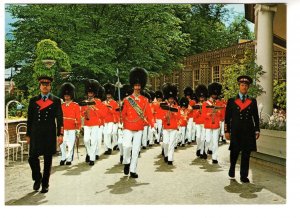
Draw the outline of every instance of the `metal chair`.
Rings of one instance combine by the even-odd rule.
[[[16,127],[17,143],[20,143],[22,145],[21,152],[21,160],[23,163],[23,158],[24,144],[27,144],[26,136],[27,128],[27,124],[25,123],[19,123]],[[28,155],[29,153],[29,146],[28,148]]]
[[[5,129],[5,150],[7,150],[7,164],[9,164],[10,152],[11,149],[12,151],[12,161],[14,161],[14,154],[16,153],[16,161],[17,159],[18,149],[20,146],[21,152],[23,155],[23,151],[22,144],[18,143],[10,143],[9,140],[9,133],[7,129]],[[15,151],[16,148],[16,152]]]

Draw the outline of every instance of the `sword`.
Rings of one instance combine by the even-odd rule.
[[[121,82],[120,84],[119,72],[118,67],[116,72],[117,80],[117,81],[115,85],[118,89],[118,100],[119,98],[118,103],[120,110],[119,109],[120,116],[120,121],[122,124],[122,119],[121,104],[121,98],[120,89],[122,86]]]

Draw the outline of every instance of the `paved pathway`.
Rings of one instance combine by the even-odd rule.
[[[238,177],[234,180],[230,180],[227,175],[229,167],[229,153],[228,144],[219,147],[219,165],[212,165],[210,155],[207,160],[198,159],[195,154],[195,145],[178,148],[175,153],[174,166],[167,165],[161,156],[161,147],[157,145],[141,151],[141,156],[138,163],[138,169],[139,178],[135,179],[129,178],[123,174],[123,167],[119,162],[119,152],[114,150],[111,156],[101,155],[100,159],[92,167],[85,163],[85,149],[80,147],[79,161],[75,153],[75,160],[71,166],[59,166],[59,156],[54,157],[52,173],[50,180],[49,192],[45,194],[31,190],[33,183],[29,166],[26,160],[22,163],[15,162],[5,167],[5,205],[137,205],[172,205],[243,204],[286,204],[286,181],[285,177],[263,170],[260,166],[252,164],[249,178],[251,182],[250,184],[241,184]],[[239,175],[239,165],[235,173]]]

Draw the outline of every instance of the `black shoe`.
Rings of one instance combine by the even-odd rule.
[[[149,147],[152,147],[153,145],[154,144],[149,144]]]
[[[43,185],[42,188],[41,193],[47,193],[49,190],[49,186],[48,185],[46,186]]]
[[[67,165],[71,165],[71,162],[67,161],[66,164]]]
[[[123,155],[121,155],[120,158],[120,162],[122,165],[123,159]]]
[[[230,167],[228,174],[231,179],[234,179],[235,177],[235,169],[231,168]]]
[[[189,145],[192,143],[190,142],[186,143]]]
[[[177,149],[177,145],[176,147],[173,149]]]
[[[159,144],[158,140],[155,140],[154,142],[155,144]]]
[[[117,150],[118,146],[119,145],[115,145],[113,148],[113,150]]]
[[[185,147],[185,144],[182,144],[181,147]]]
[[[100,158],[99,154],[98,156],[97,154],[95,157],[96,160],[99,160]]]
[[[203,155],[203,159],[207,159],[207,155],[204,151]]]
[[[173,165],[173,161],[168,161],[168,165]]]
[[[164,156],[164,149],[162,149],[162,151],[161,155]]]
[[[212,160],[213,165],[214,164],[217,164],[219,162],[216,160]]]
[[[133,178],[138,178],[138,174],[136,173],[130,172],[130,177]]]
[[[249,183],[250,182],[248,178],[246,177],[242,177],[241,176],[240,181],[244,183]]]
[[[200,157],[200,150],[197,150],[196,152],[196,156]]]
[[[142,146],[142,149],[146,149],[146,146]]]
[[[209,149],[207,153],[209,154],[212,154],[212,151],[210,150]]]
[[[203,156],[205,155],[201,154],[199,155],[200,159],[203,159],[205,157]]]
[[[164,157],[164,160],[167,164],[168,160],[168,157]]]
[[[150,142],[150,141],[148,139],[147,144],[148,146]]]
[[[108,148],[109,149],[105,151],[104,154],[107,155],[108,155],[112,154],[112,149]]]
[[[95,165],[94,164],[94,161],[90,161],[89,164],[91,166]]]
[[[60,166],[64,165],[66,161],[67,160],[61,160],[60,162]]]
[[[124,174],[127,175],[129,174],[130,164],[124,164]]]
[[[86,155],[85,161],[87,164],[90,160],[90,159],[89,155]]]
[[[40,189],[41,183],[41,179],[38,179],[37,181],[36,179],[33,185],[33,190],[38,191]]]

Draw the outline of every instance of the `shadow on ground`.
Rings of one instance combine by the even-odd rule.
[[[239,194],[240,197],[242,198],[251,199],[256,198],[258,197],[256,193],[257,192],[261,192],[264,187],[262,186],[250,183],[241,183],[243,184],[238,183],[235,179],[231,180],[229,185],[224,187],[225,190],[230,193],[234,193]]]
[[[45,194],[39,193],[41,192],[32,191],[23,197],[19,199],[13,199],[7,202],[5,202],[5,205],[39,205],[44,204],[48,202],[48,201],[43,199],[45,199]]]

